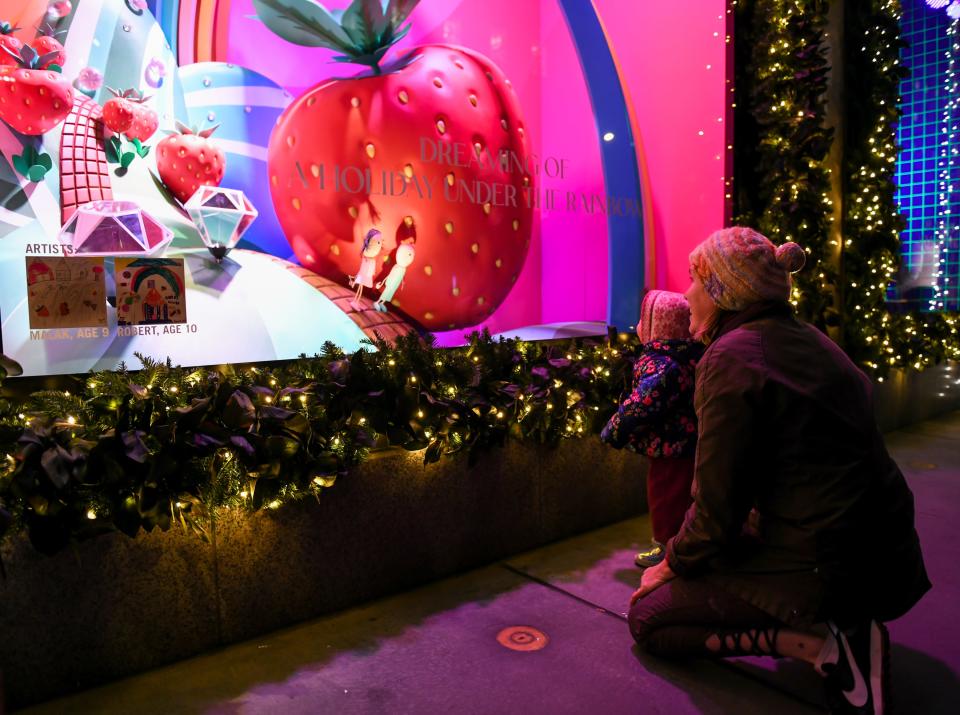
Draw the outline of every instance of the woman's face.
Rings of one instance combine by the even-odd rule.
[[[697,337],[709,323],[717,311],[717,307],[705,289],[697,273],[690,271],[691,283],[684,295],[689,303],[691,316],[690,321],[690,333]]]

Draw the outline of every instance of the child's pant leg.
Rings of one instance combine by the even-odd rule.
[[[663,545],[680,530],[686,512],[692,502],[691,491],[695,461],[693,457],[659,457],[650,459],[650,467],[647,479],[647,492],[654,539]]]

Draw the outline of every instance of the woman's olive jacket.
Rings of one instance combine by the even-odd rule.
[[[787,303],[763,303],[724,317],[696,370],[695,406],[699,425],[693,504],[680,531],[667,545],[668,564],[681,577],[708,579],[790,625],[804,625],[828,619],[842,622],[870,618],[892,620],[908,611],[930,587],[914,523],[914,499],[901,472],[888,453],[874,417],[870,381],[833,342],[815,328],[796,319]],[[743,526],[752,507],[760,513],[760,540],[743,537]]]

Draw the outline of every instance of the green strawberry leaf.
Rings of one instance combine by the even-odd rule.
[[[23,155],[14,155],[12,159],[14,167],[20,175],[27,177],[30,166],[29,164]],[[26,154],[26,149],[24,153]]]
[[[40,152],[37,156],[34,163],[38,164],[42,166],[48,171],[52,169],[53,164],[52,159],[49,154],[44,152]]]
[[[40,182],[46,174],[48,170],[42,166],[38,165],[33,165],[28,169],[27,177],[33,182]]]
[[[342,27],[351,38],[356,46],[366,53],[378,48],[380,38],[386,28],[386,18],[379,0],[354,0],[343,14],[341,21]]]
[[[389,26],[395,29],[400,27],[420,1],[418,0],[390,0],[385,13]]]
[[[46,68],[48,71],[52,71],[58,73],[63,73],[63,68],[59,64],[53,63]]]
[[[138,154],[139,153],[142,147],[142,143],[138,138],[134,138],[130,140],[131,143],[134,147]]]
[[[350,37],[326,8],[312,0],[252,0],[258,19],[262,22],[273,32],[289,42],[300,45],[346,51],[353,45]]]
[[[120,163],[122,168],[126,169],[133,161],[136,158],[137,154],[133,152],[124,152],[120,158]]]
[[[137,152],[141,158],[145,158],[149,153],[150,149],[150,146],[142,146],[141,148],[137,150]]]
[[[118,148],[112,139],[105,145],[105,153],[107,162],[112,164],[117,163],[120,161]]]

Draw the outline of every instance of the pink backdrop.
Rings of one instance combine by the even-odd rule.
[[[683,290],[687,283],[687,254],[694,244],[724,223],[724,169],[726,162],[726,0],[698,0],[696,4],[626,0],[593,0],[599,12],[632,103],[639,150],[638,160],[651,202],[648,207],[647,252],[653,259],[647,286]],[[524,109],[525,120],[538,155],[564,157],[570,172],[562,179],[544,180],[543,185],[561,190],[603,194],[617,189],[604,187],[597,128],[575,48],[557,0],[423,0],[412,15],[413,28],[401,47],[436,42],[460,44],[486,54],[510,76]],[[606,220],[603,215],[542,210],[537,221],[526,267],[510,296],[486,324],[493,332],[521,326],[568,321],[604,321],[606,314],[608,250]],[[341,69],[329,63],[330,50],[297,47],[284,42],[248,16],[254,14],[251,0],[233,0],[230,18],[228,60],[266,74],[296,95]],[[345,8],[348,0],[330,0],[328,8]],[[457,335],[440,336],[444,343],[461,337]]]

